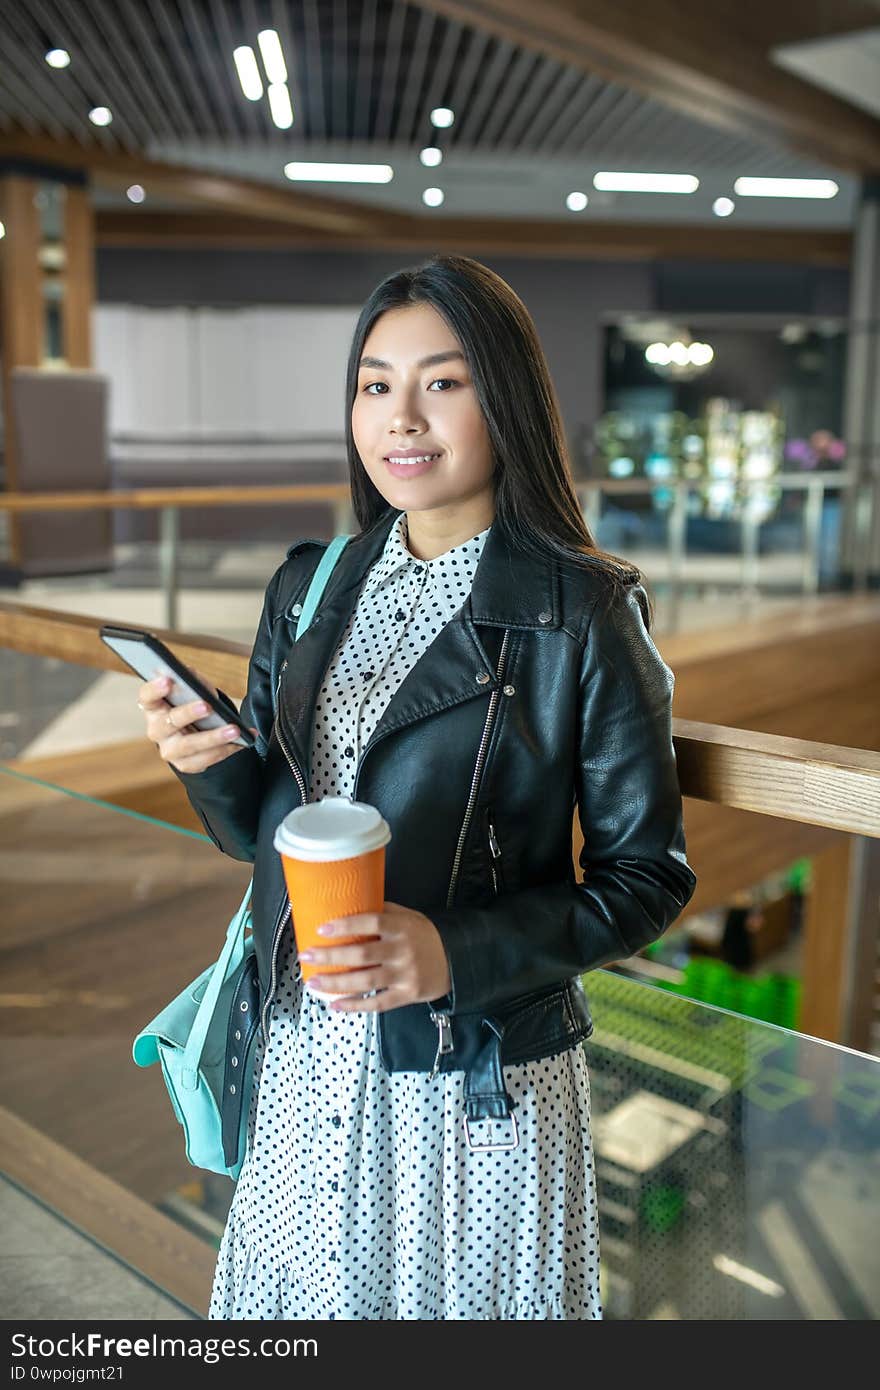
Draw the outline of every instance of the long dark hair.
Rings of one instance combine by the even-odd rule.
[[[548,551],[563,565],[600,570],[611,590],[642,580],[639,570],[628,562],[598,549],[583,516],[575,491],[560,411],[544,354],[531,315],[514,291],[501,277],[477,260],[461,256],[435,256],[422,264],[392,273],[373,290],[363,307],[355,329],[348,363],[346,386],[346,437],[353,507],[359,526],[366,531],[390,510],[386,500],[372,482],[355,447],[351,420],[364,344],[376,320],[387,310],[423,303],[429,304],[443,317],[462,347],[487,426],[495,460],[495,521],[504,530],[512,547],[546,558]]]

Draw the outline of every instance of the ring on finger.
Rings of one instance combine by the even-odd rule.
[[[166,712],[166,723],[172,728],[177,728],[173,723],[172,717],[170,712]]]

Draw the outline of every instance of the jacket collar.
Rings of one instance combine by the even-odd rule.
[[[490,695],[498,686],[495,669],[478,632],[479,625],[547,630],[560,626],[554,563],[513,552],[504,534],[493,523],[478,562],[470,598],[440,632],[396,690],[371,737],[368,747],[393,731],[461,703]],[[311,739],[317,696],[323,676],[350,619],[366,574],[382,553],[399,513],[390,510],[366,531],[354,537],[342,552],[324,591],[316,617],[291,650],[282,685],[279,715],[292,753],[309,783]]]

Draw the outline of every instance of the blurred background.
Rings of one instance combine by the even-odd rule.
[[[128,1058],[132,1034],[214,954],[247,880],[247,866],[220,860],[171,775],[145,741],[132,678],[96,638],[103,620],[145,625],[239,699],[266,583],[295,540],[354,530],[344,453],[343,378],[350,336],[362,301],[386,273],[446,250],[479,257],[511,283],[534,316],[558,391],[579,499],[599,544],[638,563],[655,604],[655,640],[676,674],[676,733],[690,853],[701,883],[687,913],[657,945],[588,981],[598,1026],[590,1046],[603,1216],[603,1276],[608,1317],[874,1317],[880,1307],[880,1243],[864,1222],[879,1191],[880,596],[880,6],[873,0],[649,3],[645,0],[423,0],[0,0],[0,634],[0,863],[11,914],[0,934],[4,1207],[18,1262],[3,1294],[9,1316],[199,1316],[231,1184],[188,1170],[158,1076],[136,1073]],[[64,1271],[88,1258],[94,1309]]]

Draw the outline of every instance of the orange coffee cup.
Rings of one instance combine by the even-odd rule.
[[[277,827],[273,842],[281,857],[292,913],[292,922],[298,951],[330,944],[327,939],[317,935],[317,927],[333,919],[363,913],[381,911],[384,903],[385,847],[391,837],[389,826],[376,808],[346,797],[330,797],[301,806],[289,813]],[[302,979],[345,971],[345,967],[301,962]],[[358,935],[332,938],[334,946],[373,938]],[[324,997],[333,997],[329,991],[320,991]]]

